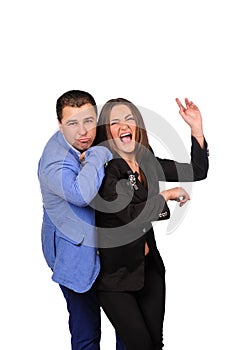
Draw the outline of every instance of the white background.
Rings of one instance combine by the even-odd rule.
[[[0,18],[1,52],[0,76],[1,92],[1,243],[0,266],[1,292],[0,307],[1,329],[0,348],[5,350],[20,349],[28,350],[51,349],[61,350],[70,349],[70,344],[65,303],[58,287],[50,278],[51,274],[42,256],[40,240],[40,230],[42,213],[41,200],[36,172],[38,160],[46,141],[57,128],[55,109],[56,99],[67,90],[74,89],[86,90],[93,94],[98,104],[102,104],[110,98],[122,96],[137,104],[153,110],[165,118],[178,132],[189,149],[190,140],[189,129],[179,116],[175,98],[189,97],[199,106],[203,115],[205,134],[210,150],[210,167],[208,179],[194,185],[190,207],[182,223],[174,233],[167,235],[165,223],[156,229],[156,238],[167,269],[167,298],[164,331],[165,350],[233,349],[232,330],[232,220],[232,182],[230,169],[232,153],[231,137],[233,63],[232,38],[233,27],[230,1],[180,0],[158,1],[154,0],[82,1],[14,1],[10,0],[1,5]],[[114,334],[111,326],[103,315],[101,350],[114,350]]]

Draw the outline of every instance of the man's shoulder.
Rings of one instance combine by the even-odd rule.
[[[50,138],[47,142],[44,149],[46,149],[55,145],[60,146],[58,145],[62,145],[63,141],[63,136],[59,130],[55,132]]]
[[[71,149],[68,145],[64,139],[63,135],[58,131],[56,131],[48,141],[44,149],[41,157],[41,161],[44,165],[49,164],[53,164],[58,161],[63,161],[69,159],[73,159],[74,157],[74,161],[77,162],[77,160],[74,156],[73,152],[70,151]]]

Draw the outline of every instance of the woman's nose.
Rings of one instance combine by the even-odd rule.
[[[120,124],[120,128],[123,130],[127,129],[128,126],[125,122],[121,122]]]

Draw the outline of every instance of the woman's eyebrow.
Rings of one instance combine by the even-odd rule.
[[[110,121],[116,121],[120,120],[120,117],[117,118],[117,117],[114,118]],[[125,115],[124,118],[125,119],[128,117],[132,116],[131,112],[130,114]]]

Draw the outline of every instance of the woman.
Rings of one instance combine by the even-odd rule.
[[[101,306],[123,341],[127,350],[161,350],[163,346],[163,323],[165,307],[165,269],[157,247],[151,222],[158,220],[168,219],[170,215],[167,204],[168,200],[179,200],[182,207],[190,198],[188,194],[181,186],[159,192],[159,181],[194,181],[206,178],[208,169],[207,145],[204,139],[202,127],[202,119],[199,109],[187,99],[185,108],[177,98],[177,103],[180,109],[180,113],[191,129],[192,141],[191,164],[181,163],[170,160],[163,160],[154,156],[150,148],[147,135],[142,117],[137,107],[128,100],[120,98],[108,101],[103,107],[99,119],[97,142],[105,145],[110,148],[114,156],[107,166],[105,176],[95,204],[96,209],[96,224],[98,228],[99,251],[101,264],[101,271],[95,285]]]

